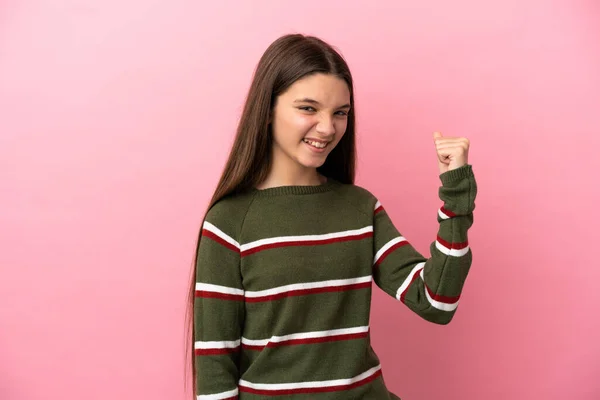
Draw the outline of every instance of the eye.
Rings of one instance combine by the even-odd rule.
[[[316,111],[313,107],[309,106],[302,106],[298,108],[305,111]]]
[[[347,112],[343,111],[338,111],[337,115],[342,116],[347,116],[348,114]]]

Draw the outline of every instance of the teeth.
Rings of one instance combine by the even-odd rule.
[[[309,144],[313,146],[318,148],[322,148],[326,147],[326,143],[321,143],[313,141],[305,140],[304,141],[304,142]]]

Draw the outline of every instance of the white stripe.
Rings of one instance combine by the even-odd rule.
[[[236,389],[225,392],[218,393],[214,394],[204,395],[199,395],[197,396],[197,400],[219,400],[228,398],[233,397],[238,395],[238,388],[236,388]]]
[[[415,274],[419,272],[420,270],[421,274],[425,265],[425,262],[421,262],[416,265],[413,268],[398,290],[396,296],[396,297],[399,301],[403,292],[407,289],[413,278]]]
[[[349,385],[363,380],[371,376],[381,369],[380,365],[372,368],[365,372],[352,378],[322,381],[315,381],[291,383],[273,384],[263,384],[253,383],[243,380],[238,381],[240,385],[254,389],[261,390],[282,390],[291,389],[314,388],[322,388]]]
[[[196,349],[215,349],[236,348],[241,344],[239,339],[235,341],[196,341],[194,347]]]
[[[450,249],[441,244],[440,242],[436,240],[435,244],[437,249],[445,255],[459,257],[464,255],[468,252],[469,248],[468,244],[465,248],[461,249]]]
[[[283,243],[301,241],[325,240],[353,236],[373,231],[373,226],[368,226],[363,228],[354,230],[343,231],[325,234],[315,235],[289,236],[284,236],[262,239],[242,245],[240,250],[243,252],[260,246],[277,243]]]
[[[376,254],[374,258],[373,265],[376,264],[379,259],[388,249],[396,244],[407,240],[402,236],[400,236],[391,240],[384,245]]]
[[[433,307],[440,310],[445,311],[453,311],[457,308],[459,301],[458,299],[455,303],[448,303],[440,302],[432,298],[431,297],[428,292],[427,288],[424,288],[425,293],[428,300]],[[422,280],[424,281],[423,271],[422,270],[420,275]]]
[[[372,279],[372,275],[357,278],[332,280],[314,282],[293,284],[273,288],[259,291],[245,291],[245,297],[253,298],[273,295],[287,292],[297,290],[320,288],[327,287],[335,287],[370,282]]]
[[[197,282],[195,287],[197,291],[205,291],[219,293],[237,295],[244,295],[244,291],[239,289],[228,287],[218,285],[202,283]]]
[[[247,345],[256,346],[266,346],[269,342],[278,343],[290,340],[326,337],[341,335],[345,335],[368,332],[369,326],[359,326],[359,327],[331,330],[321,331],[305,332],[297,333],[281,336],[273,336],[269,339],[252,340],[242,337],[242,343]]]
[[[233,245],[237,248],[239,249],[240,248],[240,244],[228,235],[222,231],[214,225],[209,222],[205,221],[203,225],[203,228],[213,233],[225,241]]]
[[[438,214],[440,217],[441,218],[445,220],[445,219],[449,219],[451,217],[449,216],[443,212],[441,208],[439,209],[438,210]]]
[[[374,211],[375,210],[381,206],[381,204],[379,200],[378,200],[375,205],[374,207]]]

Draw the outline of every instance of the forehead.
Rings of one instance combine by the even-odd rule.
[[[323,104],[334,106],[340,104],[345,104],[350,102],[350,94],[347,83],[342,79],[334,75],[318,73],[305,77],[294,82],[281,96],[289,100],[293,101],[297,99],[310,98],[318,101]]]

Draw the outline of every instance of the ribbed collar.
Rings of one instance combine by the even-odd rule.
[[[252,193],[258,196],[267,196],[290,195],[303,195],[321,193],[329,191],[337,184],[337,181],[328,177],[327,182],[317,185],[293,185],[273,187],[265,189],[252,189]]]

